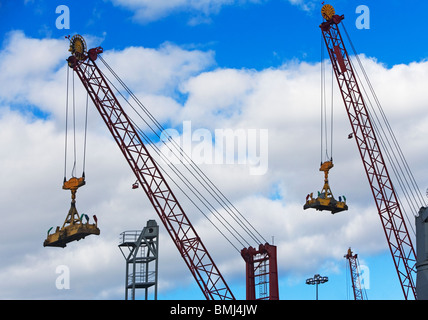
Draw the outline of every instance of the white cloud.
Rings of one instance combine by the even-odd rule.
[[[119,52],[111,51],[107,51],[103,56],[108,63],[116,72],[121,77],[126,74],[127,80],[127,85],[136,92],[133,88],[141,88],[141,93],[159,93],[159,92],[171,94],[176,90],[177,84],[206,68],[211,67],[214,62],[214,56],[213,52],[204,52],[196,50],[188,51],[170,43],[164,43],[157,49],[137,47],[129,47]]]
[[[301,8],[302,10],[307,11],[312,11],[318,4],[319,3],[311,0],[287,0],[293,5],[295,5]]]
[[[319,265],[340,262],[348,246],[357,247],[361,256],[385,251],[386,243],[354,141],[346,139],[350,129],[340,96],[335,101],[335,166],[331,173],[331,185],[334,195],[347,194],[350,211],[331,215],[325,212],[304,211],[302,207],[306,194],[322,187],[323,177],[319,170],[319,66],[296,61],[277,69],[255,70],[218,69],[209,71],[215,63],[212,52],[188,51],[168,43],[156,49],[132,47],[118,52],[107,50],[103,56],[131,88],[137,88],[140,99],[165,123],[170,123],[179,128],[183,121],[191,120],[193,129],[252,128],[269,130],[269,168],[264,176],[251,176],[245,165],[201,165],[206,173],[268,242],[273,236],[278,247],[280,275],[299,274],[313,270]],[[94,111],[90,115],[86,171],[87,185],[78,191],[77,204],[78,211],[98,215],[101,232],[99,237],[91,236],[64,249],[42,248],[47,228],[62,224],[70,205],[70,194],[61,189],[63,170],[65,67],[61,65],[68,48],[61,41],[30,39],[18,32],[11,35],[0,53],[2,63],[6,61],[18,69],[5,67],[0,75],[0,146],[3,190],[0,194],[0,205],[4,213],[0,227],[1,250],[0,271],[0,298],[75,298],[82,299],[123,298],[124,260],[117,246],[120,232],[143,227],[148,219],[158,219],[141,189],[132,190],[131,185],[135,180],[125,160]],[[400,142],[422,187],[428,185],[426,167],[421,158],[426,138],[425,95],[427,63],[423,62],[386,68],[373,60],[363,57],[363,61],[394,128],[398,126]],[[244,264],[240,256],[187,201],[180,192],[176,191],[193,224],[228,281],[243,281]],[[160,290],[164,291],[194,283],[172,241],[161,226]],[[71,290],[60,292],[54,287],[57,265],[68,265],[72,273]],[[35,119],[24,114],[28,105],[37,107],[51,114],[47,119]],[[36,50],[34,60],[17,64],[25,51]],[[45,47],[49,48],[50,62],[45,61]],[[79,128],[78,141],[82,140],[82,132]],[[410,80],[416,85],[406,85]],[[160,74],[157,66],[163,66]]]
[[[188,13],[190,17],[189,16],[188,25],[194,25],[211,22],[211,16],[219,13],[223,7],[236,5],[251,4],[259,4],[267,2],[271,0],[159,0],[155,1],[149,0],[109,0],[115,5],[129,10],[134,13],[133,18],[136,21],[140,23],[149,23],[177,13],[184,12]],[[310,0],[283,0],[307,12],[311,12],[318,6],[318,2]]]
[[[197,24],[207,22],[209,22],[209,16],[218,13],[222,7],[238,4],[249,3],[258,3],[264,0],[160,0],[156,1],[146,0],[111,0],[114,5],[123,7],[134,12],[134,19],[141,23],[148,23],[178,12],[189,12],[193,14],[193,17],[189,20],[189,24]]]
[[[59,82],[56,73],[59,66],[64,64],[64,62],[67,57],[67,41],[48,39],[43,40],[26,38],[24,34],[20,31],[14,31],[9,33],[1,52],[0,67],[2,71],[0,78],[0,97],[11,102],[29,102],[23,99],[31,99],[39,105],[46,102],[46,91],[47,87],[39,87],[40,83],[49,83],[49,90]],[[28,52],[30,51],[35,60],[28,59]],[[48,106],[44,105],[41,107],[45,108]]]

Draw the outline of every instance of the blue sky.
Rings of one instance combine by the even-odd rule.
[[[13,44],[32,45],[27,52],[18,52],[23,58],[22,67],[29,66],[42,74],[31,73],[32,78],[22,69],[14,75],[9,69],[2,83],[28,83],[31,95],[25,86],[0,92],[0,119],[23,125],[29,134],[36,128],[40,129],[40,137],[35,140],[47,143],[39,150],[24,143],[27,157],[58,147],[55,160],[48,157],[43,168],[61,160],[63,147],[62,118],[63,96],[51,97],[50,93],[65,89],[62,61],[67,57],[67,35],[84,34],[92,46],[102,45],[112,65],[125,68],[117,70],[124,81],[141,93],[143,102],[167,106],[159,112],[162,121],[169,124],[175,122],[171,114],[183,110],[175,124],[177,128],[185,120],[194,120],[195,124],[210,130],[221,127],[243,126],[269,129],[269,167],[272,171],[263,179],[241,177],[246,186],[233,188],[227,181],[222,185],[242,208],[262,207],[279,209],[271,221],[285,228],[271,231],[261,221],[261,227],[268,238],[273,237],[287,248],[280,269],[280,299],[314,299],[316,289],[303,283],[317,272],[330,277],[330,281],[320,287],[320,299],[348,299],[344,254],[350,245],[359,255],[362,263],[370,268],[370,287],[367,291],[368,299],[402,299],[402,293],[366,181],[358,157],[355,145],[346,145],[343,150],[352,150],[346,155],[338,153],[339,162],[335,187],[345,189],[348,184],[356,186],[354,211],[333,221],[331,215],[319,214],[310,223],[310,230],[300,230],[311,216],[305,212],[303,217],[298,209],[306,194],[303,190],[299,198],[293,196],[302,190],[316,188],[322,182],[318,170],[318,149],[314,152],[312,166],[303,166],[298,156],[289,156],[290,145],[284,139],[298,133],[315,148],[319,148],[317,134],[319,107],[315,106],[308,119],[312,130],[305,135],[306,111],[299,114],[300,102],[303,110],[311,110],[309,105],[319,103],[317,81],[321,39],[319,28],[321,1],[253,0],[227,1],[205,0],[198,5],[191,1],[177,1],[175,7],[159,1],[96,0],[92,1],[0,0],[0,55],[13,61]],[[345,25],[358,52],[367,56],[368,70],[378,72],[375,84],[384,84],[387,79],[407,80],[416,73],[419,80],[427,78],[425,61],[428,56],[428,46],[425,36],[428,32],[428,3],[417,1],[362,1],[345,0],[331,2],[337,13],[345,15]],[[138,197],[128,195],[119,182],[117,192],[112,192],[110,202],[95,196],[96,201],[82,200],[90,208],[120,208],[118,194],[131,201],[125,207],[133,212],[128,223],[118,226],[134,228],[141,207],[150,210]],[[174,286],[169,279],[178,275],[167,268],[163,272],[171,273],[159,293],[160,299],[202,299],[200,291],[190,279]],[[380,95],[388,102],[409,101],[415,105],[415,115],[421,122],[414,134],[423,133],[424,90],[404,93],[399,97],[388,97],[391,90],[385,85],[380,88]],[[327,235],[342,228],[341,222],[348,227],[342,248],[321,248],[306,242],[313,230],[325,237],[318,244],[329,244]],[[154,57],[162,62],[172,61],[171,71],[155,87],[156,70],[148,71],[144,66],[158,61],[139,61],[129,53],[132,47],[144,57]],[[11,298],[57,297],[51,287],[53,275],[44,274],[45,282],[35,282],[33,291],[12,293]],[[88,294],[90,298],[122,299],[121,282],[125,266],[119,261],[114,263],[114,270],[120,274],[113,287],[96,286],[104,295]],[[52,251],[37,247],[27,259],[51,258],[53,265],[69,260],[72,255],[85,259],[77,247],[55,259]],[[428,182],[423,175],[426,171],[416,154],[424,145],[408,144],[410,156],[423,188]],[[70,11],[70,30],[57,29],[55,22],[59,15],[54,11],[58,5],[66,5]],[[358,5],[366,5],[370,10],[370,29],[357,29],[355,22],[359,15],[355,11]],[[242,276],[230,270],[231,287],[239,298],[244,298],[243,269]],[[17,261],[0,264],[0,275],[13,268],[19,269],[29,261],[17,256]],[[400,108],[395,106],[391,112],[399,128],[406,132],[406,125],[416,120],[410,116],[400,128]],[[85,298],[84,279],[76,291],[71,290],[62,296]],[[278,101],[298,104],[289,111],[268,107]],[[128,169],[118,153],[110,160],[119,171]],[[94,141],[108,141],[109,137],[98,128],[93,128]],[[350,129],[346,119],[342,118],[337,130],[344,136]],[[358,216],[356,230],[367,230],[368,234],[354,235],[351,214]],[[101,248],[113,261],[117,250]],[[51,44],[51,49],[39,53],[37,45]],[[348,172],[359,172],[360,180],[348,179]],[[337,100],[338,117],[344,116],[341,101]],[[13,208],[10,199],[2,198],[3,207]],[[259,104],[260,120],[256,109],[246,117],[246,111]],[[68,199],[49,205],[59,210]],[[238,79],[233,85],[221,87],[229,79]],[[290,253],[294,250],[306,251],[295,258]],[[221,263],[228,270],[234,269],[221,257]],[[211,108],[212,113],[205,117],[201,109]],[[94,146],[96,156],[103,155],[103,150]],[[338,137],[339,150],[347,143]],[[256,186],[248,195],[243,194],[252,184]],[[54,215],[43,217],[49,226]],[[340,168],[340,158],[349,168]],[[309,171],[312,178],[300,178]],[[114,243],[114,234],[105,242]],[[34,278],[42,271],[35,267]],[[334,235],[330,242],[336,241],[341,235]],[[211,173],[223,176],[217,168]],[[96,195],[98,190],[90,189],[89,194]],[[282,83],[289,85],[282,94]],[[30,121],[27,117],[28,112],[34,114]],[[15,131],[9,126],[6,135]],[[101,170],[93,175],[105,176]],[[226,167],[224,177],[231,174]],[[48,197],[43,192],[38,198]],[[3,291],[0,297],[8,298]],[[34,44],[30,39],[40,39]],[[394,85],[401,88],[397,80]],[[284,118],[290,116],[290,123]]]
[[[28,36],[58,38],[67,34],[86,33],[105,39],[103,45],[107,48],[121,49],[130,45],[152,47],[157,47],[163,42],[168,41],[184,46],[194,46],[215,51],[217,64],[222,67],[253,68],[260,69],[279,65],[288,60],[295,59],[303,59],[307,61],[319,61],[318,28],[320,3],[311,0],[311,10],[304,10],[298,5],[293,5],[284,0],[260,1],[244,1],[244,5],[238,1],[223,6],[216,12],[206,14],[190,9],[178,9],[162,18],[147,22],[133,18],[133,12],[122,7],[113,5],[112,1],[96,0],[85,6],[79,1],[64,1],[60,2],[42,1],[2,1],[2,20],[1,31],[2,37],[9,31],[15,29],[24,30]],[[408,2],[404,5],[402,1],[371,1],[361,2],[349,0],[335,3],[336,10],[346,16],[345,24],[352,33],[352,39],[357,44],[358,50],[376,58],[389,65],[418,61],[425,58],[427,51],[422,44],[421,35],[425,34],[428,28],[423,15],[426,9],[424,3],[413,1]],[[60,15],[55,13],[56,4],[67,5],[70,9],[70,30],[59,30],[55,28],[55,20]],[[370,30],[360,30],[355,27],[355,21],[359,15],[354,11],[359,4],[367,5],[370,10]],[[203,21],[194,25],[189,20],[200,17]],[[386,45],[390,50],[385,50]]]

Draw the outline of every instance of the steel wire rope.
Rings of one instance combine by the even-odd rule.
[[[138,134],[143,137],[148,146],[150,146],[164,161],[168,166],[168,163],[170,167],[177,176],[181,176],[180,180],[190,189],[189,185],[193,187],[194,191],[196,189],[190,181],[169,161],[164,156],[162,152],[151,139],[147,134],[145,134],[143,130],[129,117],[130,121],[137,130]],[[104,76],[110,84],[125,101],[134,111],[138,113],[135,109],[129,102],[126,98],[118,89],[108,78],[104,73]],[[143,117],[142,119],[150,129],[151,127]],[[162,166],[154,159],[152,159],[158,166],[162,168]],[[170,179],[176,184],[177,184],[174,179]],[[196,192],[191,190],[193,194]],[[199,197],[197,198],[203,203]],[[166,171],[165,169],[165,173],[167,173]]]
[[[65,68],[67,69],[66,90],[66,105],[65,120],[65,124],[64,163],[64,182],[66,181],[67,167],[67,163],[68,135],[69,101],[69,77],[70,79],[69,72],[70,68]],[[74,74],[73,72],[72,79],[72,105],[73,127],[73,160],[74,158],[73,168],[71,172],[72,177],[74,177],[76,172],[77,156],[77,150],[76,127],[76,116],[75,95]],[[88,102],[89,94],[87,94],[86,101],[85,120],[84,127],[84,131],[83,154],[82,175],[84,178],[85,174],[86,155],[87,135],[88,113]]]
[[[397,169],[397,165],[394,161],[393,157],[391,155],[389,150],[385,144],[384,139],[376,123],[373,123],[374,129],[378,137],[380,137],[380,144],[385,152],[390,165],[400,187],[406,200],[408,207],[414,211],[418,211],[417,210],[410,198],[409,192],[403,181],[404,177],[400,174],[399,169]],[[405,206],[404,206],[400,196],[397,193],[397,199],[401,208],[404,212],[407,220],[414,235],[415,231],[413,227],[413,223],[411,222],[409,217]],[[369,114],[372,114],[369,109]],[[393,184],[394,191],[396,191]]]
[[[331,115],[331,119],[330,139],[330,158],[332,161],[333,157],[333,135],[334,119],[333,114],[334,114],[333,110],[334,106],[334,71],[332,66],[331,71],[331,112],[330,110]]]
[[[217,196],[216,200],[219,202],[220,200],[224,204],[219,203],[223,208],[225,204],[228,209],[226,210],[232,218],[253,238],[253,240],[256,238],[253,233],[249,230],[250,228],[244,225],[242,221],[238,215],[240,215],[253,230],[266,242],[266,241],[243,215],[215,185],[205,174],[194,162],[169,135],[168,139],[175,148],[179,152],[182,157],[184,156],[190,165],[204,181],[206,184],[201,184],[207,191],[206,186],[207,184]],[[164,132],[165,130],[163,127],[149,111],[139,100],[126,85],[101,56],[101,59],[104,64],[118,81],[144,112],[153,122],[159,130]],[[138,112],[134,108],[134,110],[144,122],[148,125],[152,132],[160,138],[156,131],[146,122]],[[174,154],[180,161],[184,164],[181,158]],[[235,214],[230,207],[230,206],[237,212]],[[190,172],[190,170],[186,165],[186,169]],[[220,194],[223,198],[219,197],[218,194]],[[165,144],[165,140],[161,142]],[[238,223],[237,218],[239,221]]]
[[[204,216],[216,229],[239,253],[239,251],[237,248],[225,235],[216,225],[204,212],[195,202],[171,176],[167,171],[163,169],[162,165],[154,159],[152,159],[158,167],[162,169],[162,173],[166,175],[179,189],[189,200]],[[167,165],[169,165],[171,169],[178,177],[187,187],[198,199],[203,205],[209,209],[207,204],[202,201],[200,197],[196,195],[194,190],[198,190],[186,179],[188,182],[183,181],[183,175],[174,165],[168,164],[168,160],[163,159]],[[163,156],[162,151],[157,148],[153,142],[135,122],[131,119],[130,119],[132,123],[137,130],[139,135],[141,135],[147,144],[161,157]],[[129,104],[132,109],[133,107],[129,102],[111,81],[103,74],[112,87],[113,86],[121,97]],[[150,125],[143,119],[143,120],[150,128]],[[189,184],[192,185],[193,189],[189,187]],[[218,221],[220,219],[214,214]],[[242,244],[239,239],[236,240],[239,242]],[[220,222],[224,227],[224,223]],[[228,230],[232,235],[234,234]],[[178,176],[181,175],[182,177]]]
[[[247,242],[247,246],[249,244],[241,234],[232,226],[231,227],[242,239],[240,240],[231,232],[226,224],[220,220],[217,215],[219,215],[223,220],[227,222],[227,221],[223,216],[198,190],[187,178],[179,169],[168,160],[164,154],[141,128],[131,119],[133,125],[137,130],[138,133],[152,149],[165,163],[172,171],[186,186],[195,196],[213,215],[228,232],[243,246],[245,245],[241,241]],[[204,216],[220,233],[224,237],[228,240],[231,245],[239,252],[238,248],[234,245],[216,225],[204,212],[190,197],[171,176],[162,166],[159,162],[153,159],[156,165],[161,169],[162,173],[166,175]]]
[[[325,144],[325,155],[326,159],[333,160],[333,88],[334,90],[333,81],[333,68],[331,68],[331,81],[332,79],[331,88],[331,99],[330,122],[330,150],[329,152],[328,139],[327,102],[326,85],[326,62],[324,54],[324,49],[323,38],[321,34],[321,98],[321,134],[320,138],[321,142],[321,163],[323,163],[324,142]]]
[[[416,192],[416,196],[411,192],[414,202],[421,201],[421,205],[425,205],[423,198],[418,187],[415,179],[406,160],[389,122],[378,99],[376,94],[358,55],[357,54],[355,48],[352,43],[346,31],[346,28],[344,27],[345,32],[350,42],[359,65],[362,71],[377,105],[384,123],[385,123],[394,145],[398,153],[400,158],[404,165],[405,170],[410,179],[411,183],[410,183]],[[399,166],[401,172],[405,176],[397,156],[395,155],[394,150],[389,142],[389,139],[386,139],[387,142],[394,155],[395,160]],[[376,116],[376,120],[381,123],[377,114],[369,98],[368,99]],[[384,137],[386,137],[386,133],[383,129],[383,126],[381,126],[382,132]],[[411,188],[407,179],[406,178],[406,182],[409,188]],[[416,199],[417,196],[420,199]],[[366,92],[367,98],[368,96]]]
[[[324,87],[325,83],[325,76],[324,67],[325,63],[324,58],[324,52],[322,40],[323,40],[321,37],[321,62],[320,64],[321,70],[320,89],[320,162],[322,165],[323,161],[323,129],[324,131],[323,126],[324,122],[323,119],[324,113],[323,115],[323,110],[325,95],[325,91]]]
[[[379,139],[379,143],[385,153],[386,157],[399,186],[402,191],[407,203],[409,208],[415,210],[414,204],[411,200],[409,194],[410,191],[408,191],[403,179],[405,179],[400,172],[399,167],[400,169],[399,163],[396,163],[396,158],[390,153],[392,149],[388,148],[387,144],[391,147],[390,144],[384,141],[389,141],[386,137],[381,125],[377,114],[366,92],[364,86],[363,88],[366,97],[365,99],[368,103],[369,109],[367,110],[369,115],[372,120],[373,118],[372,124],[376,135]],[[408,216],[406,208],[403,204],[398,194],[396,193],[399,204],[405,214],[405,216],[411,227],[414,234],[413,226]],[[395,192],[396,191],[394,186],[392,186]]]
[[[66,83],[66,91],[65,118],[65,128],[64,155],[64,183],[66,180],[66,175],[67,159],[68,131],[68,115],[69,89],[69,69],[71,69],[67,67],[67,73],[66,71],[67,76]]]
[[[179,178],[187,187],[198,199],[201,203],[205,205],[208,210],[210,210],[207,203],[211,206],[212,210],[222,217],[223,221],[227,221],[209,201],[200,193],[197,189],[184,175],[184,174],[168,161],[164,156],[162,152],[156,145],[142,129],[131,119],[132,124],[137,128],[138,133],[143,136],[148,145],[157,153]],[[116,90],[121,97],[135,110],[129,102],[110,80],[104,75],[104,76],[109,82]],[[226,229],[233,235],[233,234],[220,220],[215,214],[213,214]],[[197,207],[210,222],[214,225],[214,224],[203,212],[199,207]],[[244,242],[247,242],[236,230],[232,227],[236,233],[240,235]],[[157,162],[155,163],[162,168],[162,166]],[[149,124],[143,119],[143,120],[149,127]],[[177,185],[174,179],[170,179],[176,184]],[[205,204],[200,197],[206,202]],[[235,236],[234,237],[243,245]],[[199,196],[195,194],[198,192]],[[187,194],[184,195],[189,198]],[[182,190],[182,188],[179,189]]]
[[[75,102],[75,92],[74,77],[74,73],[73,71],[72,80],[72,96],[73,100],[72,104],[73,124],[73,143],[74,157],[73,155],[74,160],[72,172],[72,176],[74,177],[75,176],[77,151],[76,150],[76,118],[75,111],[76,113]]]
[[[388,160],[393,170],[394,174],[405,197],[409,207],[416,213],[420,207],[415,207],[416,203],[419,199],[416,199],[418,192],[414,193],[409,189],[413,188],[411,187],[408,179],[406,179],[406,174],[403,170],[403,167],[400,163],[394,151],[382,125],[378,115],[375,110],[366,92],[365,93],[367,97],[366,100],[369,101],[369,105],[373,112],[368,111],[372,118],[376,120],[373,124],[376,133],[379,138],[384,151],[386,152]]]
[[[324,130],[327,130],[326,114],[325,107],[326,103],[325,80],[325,65],[324,50],[322,41],[323,39],[321,37],[321,91],[320,116],[321,114],[320,121],[321,121],[320,126],[320,138],[321,144],[320,149],[321,147],[320,154],[321,158],[320,161],[322,165],[324,157],[323,153],[325,152],[325,155],[328,159],[328,153],[327,140],[325,142],[325,150],[324,149],[324,138],[327,139],[327,134]]]
[[[64,146],[65,144],[64,151],[64,181],[66,181],[67,169],[68,145],[68,133],[69,127],[68,129],[69,113],[69,85],[70,87],[69,80],[70,77],[69,72],[69,68],[67,68],[66,92],[66,101],[65,124],[65,141]],[[72,118],[73,140],[73,167],[71,173],[72,177],[76,176],[75,175],[76,161],[76,124],[75,107],[74,76],[74,72],[71,77],[72,77],[72,91],[71,96],[72,104],[71,102],[72,108]]]
[[[400,174],[400,170],[401,166],[396,161],[395,155],[391,155],[390,149],[388,147],[385,142],[384,132],[380,131],[384,129],[379,129],[379,125],[382,128],[375,120],[373,123],[374,130],[379,140],[382,149],[385,153],[389,163],[395,176],[399,186],[402,191],[407,203],[408,207],[414,211],[418,211],[417,210],[410,198],[411,194],[409,196],[409,191],[406,186],[406,179]],[[410,221],[406,208],[401,200],[401,198],[397,193],[397,199],[399,203],[405,214],[406,218],[410,225],[412,230],[415,234],[412,223]],[[372,110],[368,109],[368,112],[371,118],[376,118],[377,121],[379,121],[378,117],[371,103],[368,103]],[[396,191],[394,186],[392,186],[395,192]],[[388,144],[390,148],[390,144],[388,143]],[[388,139],[385,140],[388,141]]]
[[[376,135],[379,140],[378,141],[384,152],[393,172],[406,200],[409,207],[415,209],[412,202],[409,197],[407,189],[403,181],[402,176],[397,168],[399,165],[396,161],[395,155],[391,155],[390,150],[384,140],[389,141],[386,137],[382,126],[380,122],[377,114],[369,98],[364,86],[362,86],[365,95],[365,99],[368,103],[369,109],[367,109],[369,115],[372,120],[372,125]],[[402,209],[405,214],[406,219],[409,223],[410,227],[412,231],[414,235],[415,233],[414,229],[407,212],[406,208],[403,204],[398,194],[396,193],[398,203]],[[358,78],[361,83],[361,81],[357,72],[356,73]],[[392,185],[394,192],[396,191],[394,186]],[[391,147],[389,143],[387,144]]]
[[[394,174],[403,193],[406,199],[408,206],[416,212],[418,208],[415,209],[415,204],[411,200],[411,198],[416,201],[415,193],[407,190],[406,185],[410,187],[399,161],[399,160],[394,151],[382,125],[378,115],[361,80],[357,71],[354,66],[355,72],[363,90],[367,102],[372,111],[368,110],[371,119],[373,119],[372,123],[376,134],[379,139],[380,144],[385,152]],[[374,98],[379,111],[381,112],[382,118],[387,127],[389,133],[393,141],[397,151],[399,152],[401,160],[405,162],[405,168],[408,168],[407,172],[412,182],[412,183],[417,195],[419,192],[416,186],[416,182],[413,177],[396,138],[379,102],[365,70],[348,34],[344,25],[342,25],[348,40],[350,43],[359,66],[362,71],[371,92]],[[402,203],[398,193],[397,195],[397,199],[403,210],[406,218],[410,225],[414,234],[415,232],[406,210]],[[350,60],[351,65],[353,65],[352,61]]]
[[[249,242],[236,230],[218,210],[193,184],[179,169],[168,160],[162,151],[156,145],[143,131],[135,122],[131,120],[133,124],[137,129],[138,133],[143,136],[146,142],[167,165],[179,178],[187,187],[197,198],[213,215],[226,229],[243,247],[244,245],[241,241],[246,242],[249,246]],[[153,158],[153,160],[162,170],[162,172],[167,174],[169,178],[173,181],[176,186],[179,187],[178,183],[164,170],[161,164]],[[198,207],[197,207],[200,212],[215,226],[214,222]],[[229,225],[242,240],[239,240],[229,228],[227,225]],[[180,187],[180,189],[186,196],[190,200],[194,203],[186,193]],[[222,222],[218,216],[219,216],[227,223]],[[225,235],[222,233],[223,237]],[[235,245],[235,249],[237,249]]]
[[[255,232],[266,242],[258,232],[229,200],[215,185],[205,174],[172,138],[168,135],[168,139],[181,156],[186,158],[191,167],[205,183],[202,183],[191,171],[188,166],[184,166],[204,188],[226,211],[239,226],[243,228],[250,237],[257,242],[261,242],[255,236],[237,215],[237,213],[252,227]],[[164,128],[132,92],[101,56],[101,60],[107,68],[118,81],[126,91],[134,100],[160,131],[165,132]],[[127,100],[116,87],[115,88],[136,113],[146,124],[155,135],[166,145],[165,141],[163,141],[157,132]],[[183,164],[182,158],[173,153],[179,160]],[[236,213],[233,212],[228,203],[232,206]],[[207,184],[211,190],[210,192],[207,188]],[[168,149],[172,152],[171,148]],[[215,196],[211,193],[214,192]],[[153,142],[151,145],[155,145]]]
[[[355,55],[358,62],[371,91],[382,117],[390,134],[392,138],[393,143],[396,148],[400,158],[403,163],[406,172],[410,179],[412,187],[413,187],[421,206],[425,206],[426,204],[416,181],[413,174],[395,135],[377,96],[372,85],[364,68],[352,42],[350,39],[349,35],[346,30],[344,24],[343,27],[348,38]]]
[[[180,170],[167,159],[163,153],[143,130],[130,118],[132,124],[136,127],[138,132],[145,140],[148,144],[164,161],[178,177],[206,208],[211,211],[209,207],[210,205],[214,212],[212,212],[214,216],[239,243],[244,246],[242,242],[229,229],[221,220],[215,213],[216,212],[242,239],[245,242],[249,245],[249,242],[232,226],[230,224],[223,216],[197,189],[184,175]],[[183,193],[207,219],[232,245],[235,249],[239,251],[236,246],[232,244],[228,238],[218,228],[215,224],[203,211],[184,191],[177,183],[167,172],[166,170],[161,171],[166,174]],[[132,105],[117,88],[108,78],[104,73],[103,75],[107,80],[115,89],[118,93],[134,111],[138,114],[138,113]],[[141,119],[152,129],[145,119],[143,118]],[[153,159],[159,167],[163,169],[161,165]],[[201,198],[204,200],[203,202]]]
[[[393,143],[397,150],[400,158],[404,165],[405,170],[410,179],[412,185],[416,192],[419,197],[419,201],[421,201],[422,205],[425,205],[422,194],[421,194],[414,177],[411,171],[407,161],[398,142],[390,124],[378,99],[366,73],[364,68],[362,68],[362,63],[357,55],[357,60],[362,69],[364,75],[378,107],[382,117],[392,138]]]
[[[220,229],[195,202],[172,177],[162,166],[159,162],[153,159],[156,165],[161,169],[162,173],[166,175],[176,186],[182,193],[201,213],[214,227],[239,253],[239,250],[236,245],[232,243],[232,242]],[[147,144],[149,144],[156,153],[160,157],[165,161],[163,153],[157,147],[153,147],[153,143],[147,135],[133,122],[136,127],[139,134],[143,136],[143,138]],[[220,220],[220,222],[233,237],[243,246],[244,246],[242,242],[235,236],[233,234]],[[166,162],[172,171],[178,176],[180,171],[174,166],[172,166]],[[209,210],[208,206],[192,191],[201,203]],[[189,188],[186,182],[185,185]],[[181,177],[180,180],[184,182]],[[205,200],[207,199],[202,196]],[[216,209],[213,210],[217,211]]]
[[[85,115],[84,134],[84,138],[83,157],[83,166],[82,170],[83,172],[82,176],[85,177],[85,173],[86,157],[87,136],[88,115],[88,106],[89,94],[88,92],[86,98]]]

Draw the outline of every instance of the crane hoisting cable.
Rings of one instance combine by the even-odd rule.
[[[95,47],[83,53],[83,59],[80,59],[80,55],[72,51],[72,55],[68,59],[68,65],[79,78],[119,147],[137,178],[139,186],[143,189],[156,212],[159,216],[196,281],[198,285],[207,299],[234,299],[233,295],[207,250],[171,189],[164,176],[157,161],[150,154],[139,131],[132,120],[124,110],[105,75],[98,67],[95,61],[104,50],[100,47]]]
[[[377,116],[373,116],[370,99],[363,95],[364,89],[356,71],[345,47],[339,27],[340,24],[347,34],[342,22],[344,15],[337,15],[331,5],[325,4],[321,10],[324,20],[320,27],[330,58],[338,85],[352,129],[352,135],[356,142],[371,189],[372,193],[401,285],[405,299],[412,297],[417,298],[414,281],[416,256],[411,237],[404,219],[404,211],[389,173],[386,160],[390,161],[392,172],[397,175],[400,171],[394,169],[408,168],[407,164],[387,121],[372,87],[368,81],[371,93],[381,114],[387,129],[385,135],[383,125],[379,126]],[[409,171],[397,181],[414,182],[413,174]],[[414,193],[419,193],[418,187],[414,184]],[[366,80],[369,79],[362,68]],[[358,54],[354,57],[359,61]],[[411,200],[412,205],[415,200]]]
[[[330,149],[328,146],[328,124],[326,90],[325,79],[326,81],[325,72],[324,52],[322,46],[321,51],[321,130],[320,134],[321,146],[321,165],[319,171],[324,172],[324,184],[322,188],[315,199],[312,192],[306,196],[306,201],[303,207],[305,210],[311,208],[321,211],[326,210],[334,214],[348,209],[345,196],[339,196],[338,200],[335,199],[331,190],[328,179],[329,171],[334,167],[333,162],[333,107],[333,69],[331,79],[332,81],[330,121]],[[326,156],[328,160],[324,160]]]
[[[181,164],[190,160],[183,170],[178,169],[172,161],[158,161],[167,159],[163,153],[149,135],[133,120],[131,115],[136,115],[152,131],[154,136],[162,138],[158,131],[165,132],[162,126],[117,75],[101,56],[104,48],[96,47],[82,53],[75,50],[67,60],[70,68],[77,74],[88,94],[131,168],[137,179],[132,186],[133,189],[141,188],[146,194],[155,211],[158,215],[204,295],[208,299],[235,300],[234,296],[192,224],[169,184],[166,178],[173,183],[194,208],[198,211],[239,251],[238,247],[233,244],[235,240],[245,246],[250,245],[248,241],[257,241],[260,249],[241,252],[246,263],[247,277],[247,297],[276,300],[279,298],[276,256],[276,247],[267,243],[248,221],[201,170],[172,138],[168,137],[168,150],[178,158]],[[253,280],[261,278],[269,285],[269,294],[256,297],[254,293],[257,283]],[[129,101],[125,96],[99,67],[96,62],[97,58],[103,64],[102,68],[114,77],[134,102]],[[258,271],[261,261],[270,268],[262,274]],[[151,151],[153,151],[159,158],[153,158]],[[162,143],[166,144],[166,140],[160,139]],[[209,210],[209,215],[202,208]],[[188,170],[189,175],[183,173]],[[217,203],[212,203],[211,198]]]
[[[100,231],[97,225],[97,216],[93,216],[95,223],[90,224],[88,215],[84,214],[80,215],[76,208],[76,195],[77,189],[85,185],[85,164],[86,144],[87,112],[88,98],[86,105],[85,133],[84,138],[83,172],[82,177],[78,178],[74,176],[76,168],[76,145],[75,110],[74,87],[74,79],[72,83],[72,95],[73,99],[72,103],[73,125],[73,160],[72,178],[66,180],[67,152],[68,112],[68,90],[69,68],[67,68],[67,87],[66,110],[65,154],[64,169],[64,179],[62,189],[71,191],[71,206],[62,227],[58,226],[53,234],[49,234],[53,227],[49,229],[46,239],[43,244],[45,246],[66,248],[67,243],[82,239],[91,234],[99,235]],[[86,45],[84,39],[80,36],[76,35],[71,38],[70,43],[70,51],[77,57],[81,57],[86,50]],[[82,222],[84,217],[87,223]]]

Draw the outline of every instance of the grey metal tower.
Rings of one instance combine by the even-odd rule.
[[[131,299],[135,301],[135,289],[144,289],[144,299],[149,300],[149,289],[153,288],[153,299],[157,301],[158,255],[158,242],[159,228],[155,220],[148,220],[145,228],[141,231],[126,231],[121,233],[119,247],[126,261],[125,299],[128,300],[128,292],[131,291]]]
[[[416,255],[417,259],[416,266],[417,271],[416,284],[416,288],[417,298],[420,300],[428,300],[428,208],[422,207],[419,211],[418,215],[415,219],[416,229]]]

